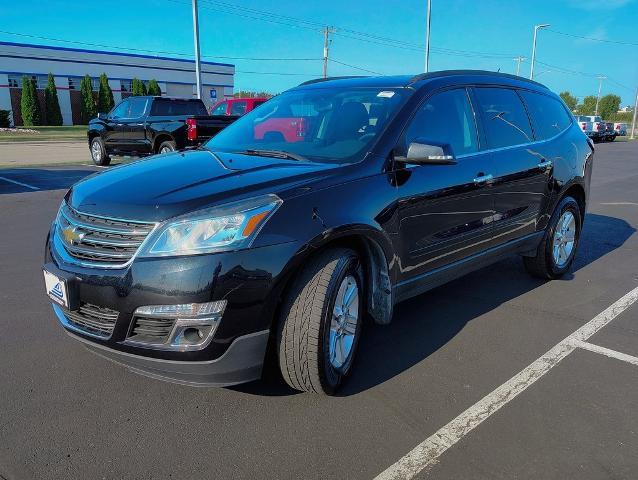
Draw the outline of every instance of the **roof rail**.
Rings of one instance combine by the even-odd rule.
[[[355,78],[364,78],[367,76],[358,75],[355,75],[351,76],[340,76],[323,78],[319,78],[306,81],[298,85],[299,86],[308,85],[312,84],[317,83],[334,80],[348,79]]]
[[[540,83],[530,79],[505,73],[481,70],[444,70],[442,71],[438,71],[427,73],[417,74],[410,79],[408,83],[410,85],[420,81],[430,79],[447,76],[460,75],[495,76],[507,78],[523,82],[529,83],[546,88],[546,86]]]

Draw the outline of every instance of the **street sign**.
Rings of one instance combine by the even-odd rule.
[[[216,89],[210,89],[210,96],[211,100],[216,100],[217,98],[217,93]]]

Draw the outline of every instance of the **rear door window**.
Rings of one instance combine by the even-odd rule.
[[[237,101],[231,103],[231,110],[230,114],[233,115],[244,115],[247,111],[247,102],[245,101]]]
[[[454,154],[459,155],[472,153],[478,151],[477,132],[473,113],[466,89],[453,89],[432,95],[420,106],[415,116],[405,131],[402,146],[406,153],[410,143],[419,140],[427,142],[450,145]]]
[[[160,99],[154,101],[151,111],[151,116],[203,116],[207,115],[206,107],[204,105],[201,101],[194,101],[174,99]]]
[[[111,118],[115,119],[122,118],[126,118],[128,117],[129,107],[129,100],[127,99],[125,100],[124,100],[113,109],[110,115]]]
[[[218,105],[212,110],[211,115],[226,115],[227,106],[227,102],[223,102]]]
[[[486,133],[489,148],[498,148],[512,146],[532,142],[533,138],[530,122],[522,102],[516,91],[508,88],[478,87],[475,90],[478,103],[478,108],[481,112]]]
[[[526,91],[520,91],[521,94],[528,108],[533,123],[535,134],[537,140],[543,140],[553,137],[567,129],[571,123],[570,115],[558,100],[542,94]]]
[[[128,118],[134,119],[142,117],[145,113],[147,108],[148,102],[148,98],[134,98],[129,98],[130,105],[130,109],[129,113]]]

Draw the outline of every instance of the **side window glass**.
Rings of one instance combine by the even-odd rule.
[[[536,93],[525,91],[520,91],[521,95],[525,102],[531,115],[537,140],[541,140],[550,138],[562,132],[568,128],[571,122],[570,116],[562,104],[557,100],[548,96]]]
[[[527,143],[533,140],[530,122],[524,107],[516,91],[506,88],[486,88],[480,87],[475,89],[479,107],[484,121],[488,144],[490,148],[498,148]]]
[[[227,102],[223,102],[221,103],[215,107],[211,113],[211,115],[226,115]]]
[[[455,89],[435,94],[429,98],[422,104],[405,132],[402,147],[406,152],[410,143],[420,139],[440,144],[450,144],[453,154],[458,155],[472,153],[478,151],[477,132],[474,117],[466,89]]]
[[[246,113],[247,108],[247,104],[244,100],[239,102],[233,102],[231,105],[231,115],[242,115]]]
[[[121,118],[125,118],[128,116],[129,104],[129,100],[123,100],[119,105],[114,108],[110,116],[110,117],[114,119]]]
[[[133,119],[142,117],[145,113],[148,102],[148,99],[144,98],[134,98],[129,100],[131,105],[129,114],[129,118]]]

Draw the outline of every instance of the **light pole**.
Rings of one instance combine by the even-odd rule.
[[[193,27],[194,39],[195,55],[196,77],[197,98],[201,100],[201,76],[200,53],[199,33],[198,18],[198,11],[197,0],[192,0]]]
[[[535,25],[534,27],[533,44],[531,60],[530,77],[530,79],[533,79],[534,75],[534,66],[535,62],[536,50],[537,34],[539,29],[546,28],[550,26],[550,24],[541,24],[539,25]]]
[[[425,73],[429,73],[430,42],[430,37],[431,15],[431,0],[427,0],[426,28],[425,51]]]
[[[517,61],[516,75],[519,76],[520,72],[521,61],[525,60],[525,57],[521,56],[519,56],[514,59],[515,60]]]
[[[636,124],[638,109],[638,87],[636,93],[636,98],[633,115],[632,128],[632,132],[630,138],[633,140],[635,137],[635,132]]]
[[[598,115],[598,110],[601,92],[603,80],[604,80],[608,77],[603,76],[599,76],[597,77],[599,80],[599,87],[598,91],[597,96],[595,111],[595,115]]]

